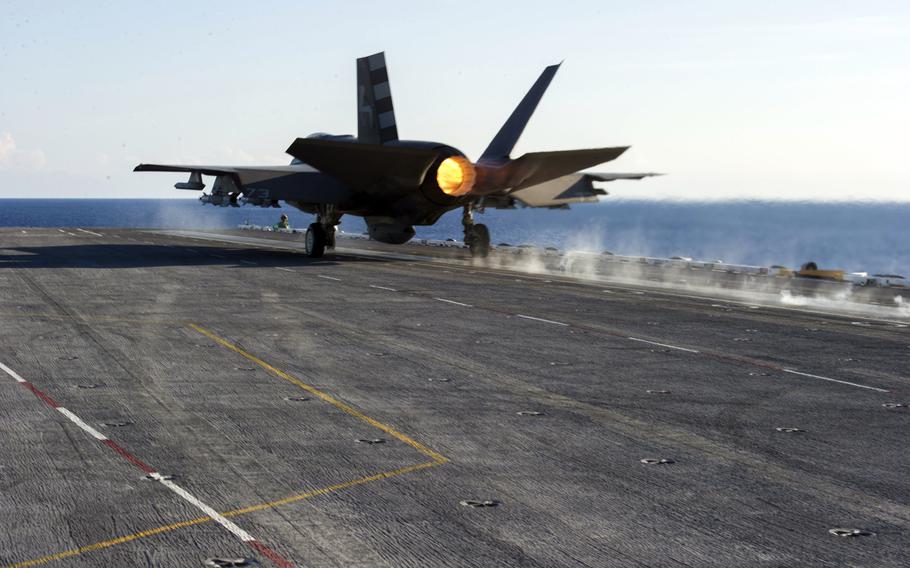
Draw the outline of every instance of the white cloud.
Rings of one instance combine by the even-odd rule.
[[[4,132],[0,134],[0,170],[14,170],[35,171],[43,169],[47,162],[43,151],[39,149],[25,150],[18,149],[15,139],[10,132]]]

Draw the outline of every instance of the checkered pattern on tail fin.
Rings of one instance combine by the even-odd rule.
[[[384,53],[380,52],[357,60],[358,118],[358,142],[381,144],[398,139],[397,129],[391,95]]]

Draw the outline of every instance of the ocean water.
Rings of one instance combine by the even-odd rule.
[[[572,249],[607,250],[619,254],[667,257],[675,255],[740,264],[798,266],[812,259],[822,267],[879,273],[910,274],[910,203],[832,203],[743,201],[703,202],[607,200],[599,204],[577,205],[570,210],[544,210],[536,209],[490,210],[475,217],[490,227],[493,243],[528,244]],[[4,199],[0,201],[0,226],[175,228],[230,228],[246,221],[259,225],[274,224],[282,212],[289,215],[292,226],[305,227],[313,218],[292,208],[266,209],[252,207],[226,208],[203,206],[197,200],[67,199]],[[417,227],[417,238],[462,239],[461,211],[452,211],[431,227]],[[341,228],[348,232],[362,232],[366,229],[362,219],[345,217]]]

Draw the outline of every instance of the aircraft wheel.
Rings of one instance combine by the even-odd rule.
[[[305,235],[305,251],[307,256],[311,258],[321,258],[324,254],[327,240],[325,231],[321,224],[317,223],[311,223],[308,228]]]
[[[488,256],[490,249],[490,234],[486,225],[482,224],[476,224],[473,228],[473,237],[469,246],[472,256],[477,257],[484,258]]]

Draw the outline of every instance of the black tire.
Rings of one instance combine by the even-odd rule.
[[[306,232],[304,242],[306,255],[311,258],[320,258],[324,256],[326,245],[326,233],[323,227],[318,223],[311,223]]]
[[[490,246],[490,234],[486,225],[482,224],[476,224],[473,228],[473,234],[471,242],[469,246],[472,256],[482,258],[489,256]]]

